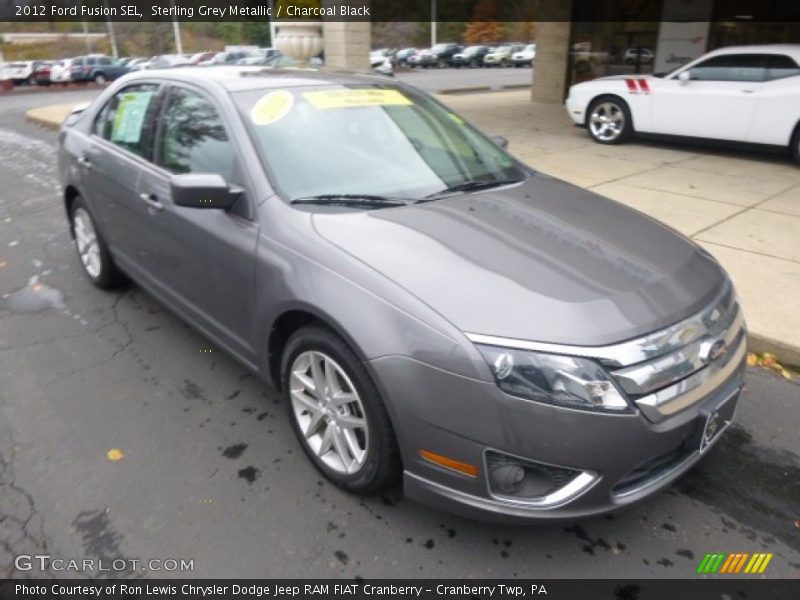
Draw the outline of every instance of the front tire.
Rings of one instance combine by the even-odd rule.
[[[626,103],[621,99],[614,97],[603,97],[594,101],[589,108],[586,125],[593,140],[602,144],[618,144],[624,142],[631,134],[633,130],[630,112]]]
[[[115,264],[111,256],[107,245],[97,229],[95,221],[82,197],[76,197],[70,208],[70,225],[76,249],[85,273],[96,287],[103,289],[111,289],[125,282],[125,277]]]
[[[282,359],[282,389],[294,430],[303,449],[317,468],[329,480],[348,491],[360,494],[369,494],[386,488],[397,480],[401,471],[399,453],[390,421],[379,392],[363,364],[346,342],[330,330],[319,326],[307,326],[294,333],[286,344]]]

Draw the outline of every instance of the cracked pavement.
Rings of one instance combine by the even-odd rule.
[[[297,445],[278,397],[135,285],[112,295],[93,288],[83,276],[68,234],[55,175],[55,134],[23,123],[24,110],[34,103],[80,102],[97,92],[75,91],[0,98],[0,575],[24,577],[53,576],[49,573],[14,571],[15,555],[44,553],[64,559],[194,559],[193,577],[571,577],[692,577],[705,552],[775,552],[765,577],[800,576],[800,387],[760,370],[749,370],[737,424],[699,466],[666,491],[616,514],[570,523],[510,527],[477,523],[437,512],[403,499],[398,492],[367,498],[353,497],[322,482]],[[179,574],[125,570],[112,576],[154,577]],[[125,457],[115,462],[105,456],[110,449],[121,449]],[[87,574],[58,573],[71,578]]]

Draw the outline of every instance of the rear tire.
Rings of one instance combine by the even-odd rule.
[[[593,101],[588,111],[586,124],[590,135],[594,141],[603,144],[619,144],[627,140],[633,131],[632,119],[627,104],[620,98],[606,95]]]
[[[790,144],[792,155],[795,161],[800,165],[800,124],[798,124],[792,137]]]
[[[93,80],[96,84],[100,85],[104,85],[108,81],[107,77],[103,74],[99,73],[94,76]]]
[[[96,287],[103,289],[111,289],[117,287],[126,281],[125,276],[114,263],[106,243],[97,228],[95,220],[83,198],[79,196],[74,199],[70,208],[70,226],[77,252],[85,273]]]
[[[385,489],[397,481],[401,472],[400,456],[392,426],[378,390],[362,362],[344,340],[326,327],[311,325],[300,329],[291,336],[284,349],[281,363],[282,391],[296,436],[307,455],[321,473],[336,485],[356,494],[369,494]]]

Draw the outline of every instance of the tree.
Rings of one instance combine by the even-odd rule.
[[[489,44],[497,42],[503,39],[505,34],[505,29],[502,23],[497,21],[498,15],[497,3],[493,0],[481,0],[476,6],[473,14],[473,18],[472,22],[468,24],[464,32],[463,37],[465,42],[471,44]]]

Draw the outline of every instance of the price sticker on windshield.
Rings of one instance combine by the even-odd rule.
[[[406,106],[414,104],[411,100],[397,90],[371,89],[348,89],[346,90],[331,90],[302,93],[303,97],[314,107],[318,109],[326,109],[371,106]]]
[[[250,116],[253,123],[257,125],[269,125],[280,120],[290,112],[294,103],[294,97],[288,90],[277,90],[268,93],[258,100],[251,110]]]

